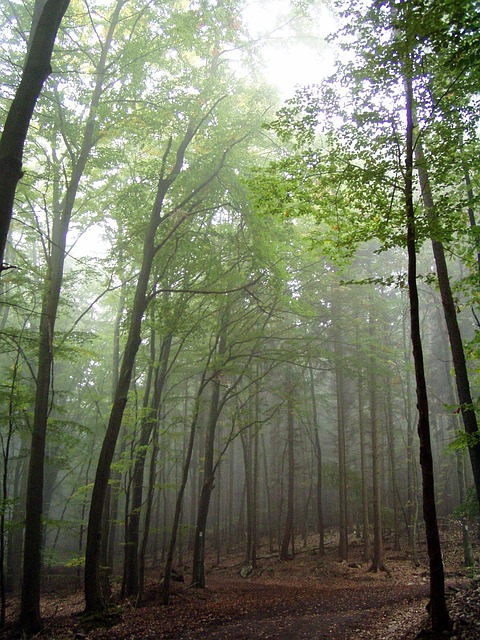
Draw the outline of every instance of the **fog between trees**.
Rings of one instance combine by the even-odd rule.
[[[478,254],[476,227],[478,83],[472,63],[478,51],[477,16],[470,2],[429,4],[426,12],[413,0],[400,3],[337,3],[339,68],[322,86],[301,88],[282,105],[262,74],[261,40],[249,37],[239,2],[71,2],[59,29],[49,77],[37,102],[25,144],[23,176],[17,187],[4,270],[1,276],[2,511],[0,521],[0,582],[4,618],[7,593],[22,593],[20,624],[28,634],[41,628],[41,582],[51,571],[68,571],[84,591],[87,612],[107,606],[112,580],[141,606],[146,570],[163,577],[163,602],[168,603],[172,569],[183,572],[196,588],[208,585],[207,567],[242,549],[247,574],[263,554],[277,554],[285,560],[312,543],[320,559],[328,543],[338,545],[338,560],[348,560],[350,544],[361,544],[373,571],[388,570],[383,551],[385,541],[406,549],[416,563],[424,545],[425,452],[419,465],[418,416],[419,360],[413,361],[411,343],[412,281],[418,286],[418,321],[429,406],[427,430],[435,478],[434,519],[443,527],[463,531],[465,563],[473,563],[468,525],[478,516],[478,474],[476,407]],[[2,9],[2,121],[21,75],[34,4],[10,4]],[[300,36],[319,14],[315,4],[287,9]],[[433,624],[445,628],[449,621],[434,609]]]

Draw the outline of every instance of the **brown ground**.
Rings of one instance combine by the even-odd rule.
[[[171,606],[160,605],[159,584],[152,581],[147,586],[144,607],[136,609],[128,602],[123,602],[116,616],[112,617],[111,626],[93,628],[84,624],[81,615],[83,602],[81,593],[73,593],[50,582],[43,604],[45,629],[38,639],[72,640],[147,640],[166,639],[189,640],[212,639],[250,640],[257,639],[292,640],[404,640],[415,638],[425,625],[428,590],[428,579],[425,565],[416,570],[404,553],[387,550],[386,563],[390,573],[371,574],[366,564],[358,563],[358,553],[352,552],[350,565],[336,562],[336,550],[332,547],[323,561],[313,552],[299,552],[294,560],[283,562],[272,556],[260,559],[258,569],[247,578],[242,578],[234,558],[229,558],[229,565],[213,569],[208,573],[206,590],[189,589],[186,583],[175,583]],[[453,639],[479,640],[480,589],[462,590],[472,585],[465,577],[459,558],[457,545],[452,543],[450,550],[444,543],[450,608],[455,622]],[[14,620],[18,602],[11,602],[9,608],[10,618]],[[11,629],[1,637],[12,637]]]

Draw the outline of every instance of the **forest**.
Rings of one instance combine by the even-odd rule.
[[[0,637],[92,638],[407,638],[404,622],[389,637],[361,624],[361,604],[349,627],[336,629],[335,604],[370,588],[383,607],[395,609],[394,595],[428,603],[423,633],[433,637],[480,638],[480,593],[461,636],[450,591],[478,585],[480,458],[478,418],[480,319],[480,239],[476,220],[479,200],[480,3],[475,0],[65,0],[9,0],[0,6],[0,408]],[[266,629],[266,610],[278,626],[289,597],[307,607],[330,601],[334,624],[320,633],[323,617],[308,608],[309,628]],[[251,632],[241,631],[240,609],[258,606],[266,595],[261,624],[250,612]],[[202,627],[214,604],[235,627]],[[287,90],[272,79],[274,60],[286,76],[299,77]],[[76,597],[67,618],[51,600]],[[168,624],[189,618],[198,626],[172,630]],[[156,627],[140,629],[154,603]],[[260,582],[282,573],[282,586]],[[230,591],[239,604],[234,606],[221,600]],[[232,570],[223,583],[217,577],[228,566]]]

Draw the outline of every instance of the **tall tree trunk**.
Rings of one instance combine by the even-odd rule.
[[[114,571],[115,552],[117,532],[117,523],[121,478],[121,471],[115,470],[107,487],[102,528],[101,563],[103,569],[101,578],[102,582],[102,590],[107,596],[110,591],[110,578]],[[112,353],[112,403],[118,382],[120,365],[120,330],[125,307],[126,289],[126,281],[122,279],[119,299],[114,323]],[[121,459],[125,445],[125,439],[121,434],[120,439],[121,446],[117,452],[118,459]],[[123,254],[121,251],[119,259],[121,265],[123,262]]]
[[[142,321],[149,301],[148,292],[148,285],[153,262],[158,249],[155,243],[156,233],[161,221],[161,215],[164,200],[170,187],[181,172],[186,151],[195,133],[195,129],[190,122],[177,151],[175,164],[166,176],[165,169],[170,153],[171,143],[168,144],[164,156],[156,196],[144,238],[142,265],[138,275],[128,333],[113,403],[97,466],[91,501],[87,533],[85,572],[85,609],[89,612],[104,608],[105,604],[101,588],[99,567],[102,518],[111,465],[126,404],[134,365],[141,338]],[[181,225],[181,219],[176,226]]]
[[[147,449],[153,429],[158,429],[158,421],[160,417],[162,396],[166,380],[172,340],[172,334],[168,334],[163,340],[161,346],[157,371],[155,378],[153,397],[148,415],[142,420],[140,436],[137,445],[137,452],[134,464],[132,480],[132,496],[128,521],[128,537],[126,543],[128,551],[126,556],[127,564],[127,576],[125,596],[138,595],[139,585],[139,538],[140,520],[143,497],[143,481]]]
[[[470,437],[468,448],[478,500],[480,505],[480,435],[469,380],[465,354],[452,291],[450,283],[448,268],[443,243],[435,237],[435,228],[438,218],[436,211],[420,134],[416,134],[414,145],[416,163],[424,205],[432,230],[431,242],[436,268],[437,277],[453,360],[457,390],[465,432]],[[412,115],[414,131],[418,133],[415,112],[412,106]]]
[[[393,412],[392,389],[389,379],[385,379],[386,397],[386,429],[388,449],[388,454],[391,478],[391,495],[393,514],[394,540],[394,548],[396,551],[400,550],[399,515],[398,504],[398,492],[397,471],[395,434],[393,422]]]
[[[374,572],[385,570],[384,559],[382,516],[381,463],[382,457],[378,410],[378,395],[376,370],[377,364],[373,355],[373,346],[375,343],[376,335],[375,328],[376,320],[372,314],[370,314],[369,323],[369,335],[372,352],[369,363],[370,373],[369,387],[370,407],[371,436],[372,458],[372,486],[373,518],[373,555],[370,570]]]
[[[314,431],[314,449],[316,461],[316,510],[319,541],[319,556],[325,556],[325,536],[323,510],[323,489],[322,482],[323,478],[322,459],[322,450],[319,433],[320,428],[319,424],[315,388],[313,370],[312,366],[309,367],[310,392],[312,404],[312,419]]]
[[[408,58],[408,68],[405,75],[407,128],[406,137],[406,154],[405,197],[407,221],[408,281],[409,290],[411,335],[416,384],[418,417],[418,434],[420,442],[420,461],[422,473],[423,501],[423,513],[425,522],[430,574],[430,614],[433,631],[442,633],[450,630],[450,621],[445,598],[445,579],[436,512],[433,464],[430,435],[429,410],[420,327],[418,290],[417,284],[416,243],[416,231],[413,195],[413,135],[414,131],[413,112],[413,95],[411,71],[411,60]]]
[[[280,551],[280,560],[286,560],[290,558],[289,549],[291,542],[293,546],[294,524],[294,501],[295,479],[295,465],[294,442],[294,401],[293,397],[294,389],[289,373],[286,383],[287,397],[287,443],[288,465],[287,492],[287,505],[285,523]]]
[[[24,146],[34,109],[45,81],[51,72],[51,60],[54,45],[61,22],[69,4],[69,0],[48,0],[44,2],[36,0],[27,56],[20,83],[10,107],[0,141],[0,275],[9,266],[4,263],[5,251],[9,228],[13,213],[14,198],[17,185],[23,174],[22,169]],[[24,605],[29,607],[32,615],[31,622],[31,632],[40,627],[40,617],[35,597],[29,602],[25,601]]]
[[[475,231],[477,226],[474,208],[475,197],[468,164],[464,156],[463,140],[461,137],[459,148],[461,156],[462,168],[464,176],[464,180],[467,192],[468,205],[467,209],[470,228]],[[474,241],[477,254],[477,276],[480,277],[480,241],[477,234],[474,234]]]
[[[205,436],[205,447],[202,483],[199,500],[195,532],[192,567],[192,586],[199,588],[205,588],[205,547],[206,527],[208,516],[211,496],[214,484],[214,448],[216,427],[220,413],[220,381],[221,369],[217,369],[212,379],[212,390]],[[221,362],[226,353],[227,341],[228,312],[224,312],[218,343],[217,359]]]
[[[48,415],[49,411],[51,378],[53,363],[53,338],[60,294],[63,278],[67,234],[80,181],[85,169],[93,144],[96,113],[103,91],[103,84],[108,54],[124,0],[120,0],[114,10],[109,28],[96,70],[96,82],[92,95],[89,112],[82,140],[80,153],[72,170],[71,177],[61,204],[54,209],[59,212],[54,215],[42,309],[39,331],[39,345],[35,403],[30,462],[28,480],[26,508],[23,576],[21,605],[19,622],[22,629],[27,633],[38,631],[41,625],[40,614],[40,587],[42,528],[42,516],[44,505],[44,466]],[[55,203],[58,199],[58,186],[54,198]],[[40,16],[39,30],[42,18]]]
[[[346,560],[348,556],[348,531],[347,508],[347,494],[346,461],[345,424],[345,409],[344,404],[345,400],[344,383],[343,358],[343,348],[336,330],[335,330],[334,341],[334,347],[336,364],[335,368],[337,411],[338,456],[339,490],[339,557],[340,561]]]
[[[146,500],[143,533],[138,552],[138,590],[135,602],[136,607],[140,606],[143,600],[145,576],[146,556],[150,532],[154,501],[155,489],[155,483],[157,475],[157,459],[159,451],[159,436],[158,427],[153,431],[152,446]]]
[[[359,417],[360,449],[361,478],[362,496],[362,507],[363,535],[364,549],[363,556],[366,561],[371,561],[371,544],[370,527],[369,504],[369,496],[367,475],[365,422],[364,418],[363,403],[363,370],[360,366],[358,380],[358,407]]]

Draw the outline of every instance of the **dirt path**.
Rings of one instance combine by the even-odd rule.
[[[386,589],[382,586],[371,586],[361,590],[357,587],[332,589],[328,587],[306,591],[282,585],[248,585],[248,591],[234,583],[220,585],[232,595],[237,591],[237,603],[243,603],[243,612],[211,614],[203,620],[197,621],[195,629],[174,630],[163,637],[181,640],[198,640],[207,638],[213,640],[235,639],[240,640],[252,640],[260,638],[280,640],[344,640],[364,638],[388,637],[387,633],[392,634],[396,640],[400,639],[399,628],[403,628],[409,617],[408,612],[423,615],[427,592],[425,585]],[[394,612],[397,619],[391,618]],[[382,630],[382,636],[377,634]]]
[[[153,580],[147,585],[143,607],[137,608],[127,601],[119,603],[118,613],[111,618],[109,627],[85,625],[82,618],[83,598],[80,592],[74,593],[53,583],[49,584],[41,604],[46,629],[36,640],[252,640],[256,639],[291,640],[411,640],[426,618],[425,606],[428,594],[428,582],[425,569],[414,569],[410,560],[403,554],[390,555],[389,561],[390,573],[370,574],[367,565],[339,563],[332,557],[320,560],[312,554],[298,555],[293,562],[281,562],[276,558],[263,559],[249,578],[240,578],[238,564],[211,570],[207,578],[207,590],[188,589],[187,583],[175,583],[170,605],[166,607],[161,604],[159,582]],[[9,620],[16,620],[18,600],[9,603]],[[450,583],[461,581],[461,575],[454,567],[450,574]],[[11,631],[0,635],[0,640],[11,637]]]

